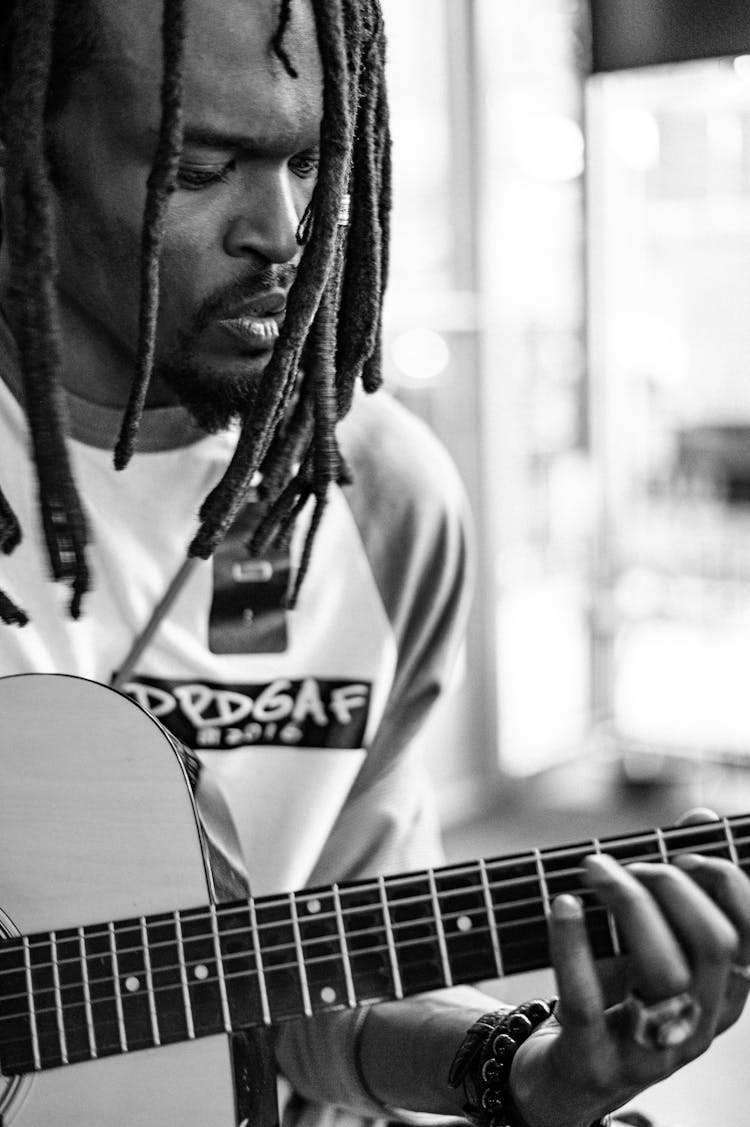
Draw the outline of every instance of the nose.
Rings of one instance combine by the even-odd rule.
[[[299,253],[297,233],[304,205],[296,196],[290,183],[290,174],[286,167],[260,170],[256,167],[242,186],[241,197],[234,209],[225,232],[224,249],[232,257],[255,258],[267,263],[285,263],[294,259]]]

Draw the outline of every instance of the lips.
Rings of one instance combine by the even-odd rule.
[[[279,335],[279,330],[286,308],[286,293],[282,291],[274,291],[258,295],[237,308],[230,315],[220,319],[219,325],[242,343],[253,350],[271,347]]]
[[[277,290],[257,295],[233,309],[229,314],[221,319],[225,321],[235,321],[247,317],[258,319],[273,317],[278,317],[286,311],[286,292]]]

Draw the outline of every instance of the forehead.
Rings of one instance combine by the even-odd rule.
[[[292,132],[318,123],[322,110],[322,71],[310,0],[299,0],[292,4],[292,15],[284,37],[284,47],[300,77],[291,79],[273,50],[272,41],[278,26],[279,0],[186,0],[185,79],[184,107],[186,122],[210,128],[243,129],[258,124]],[[161,0],[93,0],[100,21],[101,41],[92,66],[95,78],[104,82],[122,112],[137,115],[145,127],[158,122],[162,73]]]

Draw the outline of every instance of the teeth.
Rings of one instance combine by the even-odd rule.
[[[277,322],[272,318],[266,318],[262,319],[250,317],[243,317],[238,319],[238,323],[242,330],[252,336],[262,339],[276,339],[279,335],[279,328]]]

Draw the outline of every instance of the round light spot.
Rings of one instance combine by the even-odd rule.
[[[308,913],[313,914],[317,914],[321,912],[322,907],[320,899],[309,899],[306,904]]]
[[[395,338],[392,344],[392,359],[398,371],[406,380],[415,384],[425,384],[435,380],[442,376],[450,365],[451,355],[447,341],[440,333],[428,328],[417,328],[404,331]]]
[[[320,995],[323,1002],[327,1004],[331,1004],[335,1002],[337,998],[337,994],[334,988],[327,986],[322,989]]]
[[[134,976],[128,976],[125,981],[125,987],[128,992],[133,993],[137,992],[140,987],[140,982],[138,978]]]
[[[468,932],[472,930],[473,926],[473,921],[469,916],[463,915],[457,919],[457,927],[460,932]]]
[[[203,964],[199,964],[194,968],[194,972],[195,978],[202,981],[207,979],[209,976],[209,970],[207,966]]]

